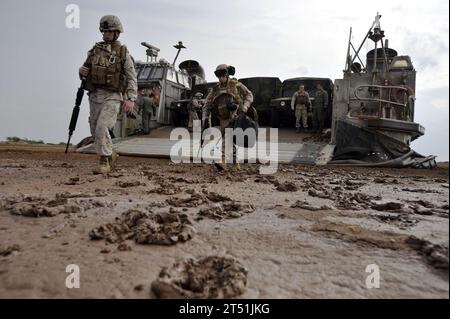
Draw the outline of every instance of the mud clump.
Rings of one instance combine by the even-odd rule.
[[[448,205],[442,205],[441,207],[437,206],[430,202],[423,200],[417,200],[415,201],[409,201],[409,207],[415,214],[422,215],[436,215],[445,218],[449,218],[449,214]]]
[[[79,198],[100,197],[104,197],[108,195],[107,192],[104,191],[99,189],[97,189],[93,192],[95,193],[80,193],[66,192],[58,193],[54,196],[58,199],[62,199]]]
[[[436,190],[428,189],[415,189],[407,188],[403,188],[402,191],[417,193],[433,193],[440,194],[441,192]]]
[[[279,184],[276,188],[276,190],[283,192],[294,192],[298,191],[298,187],[292,182],[286,182]]]
[[[127,244],[124,242],[123,242],[119,244],[117,248],[120,251],[130,251],[132,250],[131,246]]]
[[[397,184],[400,182],[396,179],[389,179],[377,177],[373,179],[373,182],[379,184],[387,184],[389,185],[393,184]]]
[[[90,209],[99,208],[106,208],[104,207],[110,208],[114,207],[116,204],[112,202],[104,200],[103,201],[99,200],[87,199],[78,199],[80,200],[75,200],[75,203],[86,211]]]
[[[163,195],[174,195],[179,193],[182,192],[182,188],[179,186],[175,185],[172,183],[163,182],[159,182],[159,187],[156,188],[149,191],[149,193],[155,193]]]
[[[326,192],[324,191],[320,191],[313,189],[312,189],[308,191],[308,195],[314,197],[316,197],[324,199],[332,199],[332,196]]]
[[[196,207],[201,205],[207,202],[207,199],[201,194],[194,192],[187,198],[170,198],[166,200],[166,203],[175,207]]]
[[[122,188],[136,187],[139,186],[146,186],[146,184],[139,181],[117,181],[116,184],[116,186],[118,186]]]
[[[248,271],[239,261],[231,257],[209,256],[201,259],[189,259],[174,263],[170,268],[164,267],[161,271],[158,277],[152,284],[151,289],[158,298],[165,298],[169,299],[176,298],[211,298],[220,299],[237,297],[245,292],[246,288]]]
[[[259,176],[255,179],[255,183],[272,184],[275,186],[279,186],[280,184],[280,183],[276,178],[275,176],[269,175],[261,175],[263,176]]]
[[[433,267],[438,269],[447,270],[448,272],[449,266],[449,254],[448,247],[441,245],[436,245],[422,239],[420,239],[414,236],[411,236],[405,240],[406,244],[410,245],[413,249],[417,250],[420,254],[424,256],[429,264]]]
[[[366,184],[363,182],[350,179],[346,179],[344,182],[345,188],[347,190],[355,190]]]
[[[232,199],[230,197],[213,192],[209,192],[205,190],[203,190],[203,192],[206,196],[207,199],[213,202],[219,202],[232,201]]]
[[[211,202],[217,203],[220,202],[232,202],[232,199],[230,197],[213,192],[209,192],[205,188],[202,192],[203,194],[198,193],[194,190],[185,191],[191,195],[187,198],[171,198],[166,200],[166,204],[176,207],[197,207],[203,204]]]
[[[326,205],[319,206],[315,206],[306,201],[301,201],[297,200],[292,206],[291,204],[291,208],[300,208],[306,210],[314,211],[327,210],[333,210],[334,208],[330,206]]]
[[[77,205],[69,204],[67,198],[59,198],[57,197],[54,199],[35,197],[28,196],[23,198],[17,199],[6,199],[4,204],[1,206],[12,214],[19,215],[27,217],[52,217],[58,215],[62,213],[70,214],[75,213],[81,213],[83,210],[83,208]]]
[[[6,248],[0,248],[0,256],[5,257],[12,255],[14,255],[21,251],[21,247],[18,245],[13,245]]]
[[[237,218],[244,216],[246,214],[251,213],[255,210],[253,206],[249,204],[241,204],[233,201],[233,202],[224,203],[216,204],[210,206],[202,209],[198,213],[197,221],[205,217],[213,219],[220,221],[224,219]]]
[[[411,218],[407,215],[401,214],[393,214],[389,215],[378,215],[373,218],[377,220],[384,223],[396,225],[397,226],[401,229],[407,229],[411,227],[416,226],[419,222],[419,220]]]
[[[103,239],[111,243],[120,243],[129,239],[134,239],[137,244],[149,244],[172,245],[178,242],[184,242],[192,238],[195,231],[187,215],[173,212],[153,213],[144,212],[132,209],[124,213],[113,222],[93,229],[89,234],[91,240]]]
[[[336,207],[340,209],[355,210],[368,209],[372,204],[373,206],[373,201],[381,200],[381,196],[375,196],[367,195],[363,193],[354,193],[347,195],[343,195],[335,200]]]
[[[371,208],[378,211],[393,211],[400,212],[404,209],[404,205],[402,203],[394,202],[389,202],[385,203],[375,204],[371,205]]]
[[[68,185],[79,185],[85,183],[85,181],[81,179],[79,178],[81,177],[70,177],[72,178],[68,178],[70,179],[63,184]]]

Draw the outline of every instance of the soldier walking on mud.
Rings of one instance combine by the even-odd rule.
[[[297,134],[299,133],[301,128],[302,123],[305,130],[308,128],[307,122],[308,116],[308,111],[311,107],[311,102],[308,93],[304,90],[304,85],[300,85],[299,90],[294,93],[291,100],[291,107],[292,111],[295,111],[296,124],[295,125]]]
[[[197,92],[193,97],[191,101],[188,106],[189,116],[188,129],[191,133],[193,129],[193,121],[195,120],[199,120],[199,115],[198,117],[199,112],[202,112],[203,104],[202,97],[203,99],[203,94],[199,92]]]
[[[325,91],[320,83],[317,83],[316,90],[314,95],[313,106],[313,132],[322,132],[324,125],[324,119],[328,105],[328,93]]]
[[[100,156],[98,168],[94,169],[94,173],[99,174],[106,174],[112,170],[119,155],[114,151],[109,130],[113,128],[116,122],[118,112],[122,104],[124,113],[132,113],[137,96],[137,85],[136,74],[133,61],[126,47],[119,42],[118,38],[123,31],[122,25],[118,17],[113,15],[107,15],[101,18],[99,28],[103,35],[103,41],[96,43],[92,49],[88,52],[88,56],[85,63],[79,70],[80,77],[86,77],[86,90],[88,90],[90,109],[89,121],[91,133],[94,138],[97,154]]]
[[[154,103],[154,98],[148,96],[146,87],[144,88],[139,91],[139,94],[136,101],[136,104],[138,107],[142,112],[142,120],[143,134],[149,134],[150,132],[150,121],[152,117],[152,116],[156,116],[156,109]]]
[[[219,83],[214,86],[206,98],[205,104],[203,107],[202,124],[204,125],[208,121],[210,116],[212,116],[220,121],[220,125],[222,134],[222,146],[223,156],[225,155],[222,168],[226,165],[226,162],[235,162],[235,146],[233,146],[233,158],[231,159],[229,154],[225,154],[224,149],[225,144],[224,139],[225,128],[231,127],[239,112],[247,112],[253,100],[253,94],[247,87],[234,78],[230,78],[229,71],[229,67],[225,64],[219,64],[214,72],[219,81]],[[239,164],[236,160],[236,168],[239,168]]]

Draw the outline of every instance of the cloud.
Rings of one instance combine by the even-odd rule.
[[[436,99],[432,99],[431,102],[431,106],[437,109],[442,110],[448,110],[449,106],[449,102],[448,98],[440,98]],[[447,89],[448,91],[448,88]]]
[[[305,66],[300,66],[292,70],[292,73],[300,74],[304,76],[308,75],[309,72],[307,67]]]

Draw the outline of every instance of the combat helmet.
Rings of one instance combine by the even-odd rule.
[[[106,31],[118,31],[121,33],[125,32],[124,31],[120,20],[117,16],[113,15],[106,15],[101,18],[100,23],[99,29],[102,33]]]
[[[219,64],[216,68],[215,72],[214,72],[217,77],[221,76],[222,75],[228,75],[232,76],[235,75],[235,67],[230,65],[223,64]]]
[[[225,64],[219,64],[214,72],[214,73],[217,77],[221,76],[225,76],[228,75],[228,66]]]
[[[194,96],[200,98],[204,97],[203,96],[203,93],[199,92],[197,92],[197,94],[196,92]]]

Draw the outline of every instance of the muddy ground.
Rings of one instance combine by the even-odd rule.
[[[0,298],[155,298],[155,282],[168,279],[174,263],[193,258],[183,266],[191,277],[184,288],[194,287],[198,296],[233,296],[247,298],[449,298],[448,257],[449,229],[448,164],[434,170],[325,167],[282,165],[276,174],[270,176],[258,175],[257,165],[243,165],[240,171],[231,169],[221,173],[208,164],[190,164],[176,165],[165,159],[120,157],[116,172],[107,177],[90,174],[96,162],[95,156],[71,153],[66,157],[61,147],[29,146],[0,146]],[[203,293],[197,273],[202,272],[211,280],[210,270],[200,269],[209,263],[220,268],[223,287]],[[66,267],[69,263],[80,266],[80,288],[68,289],[66,285]],[[376,263],[380,273],[380,288],[366,288],[366,266]],[[215,257],[193,262],[209,256],[229,256],[218,263]],[[222,264],[239,265],[232,269]]]

